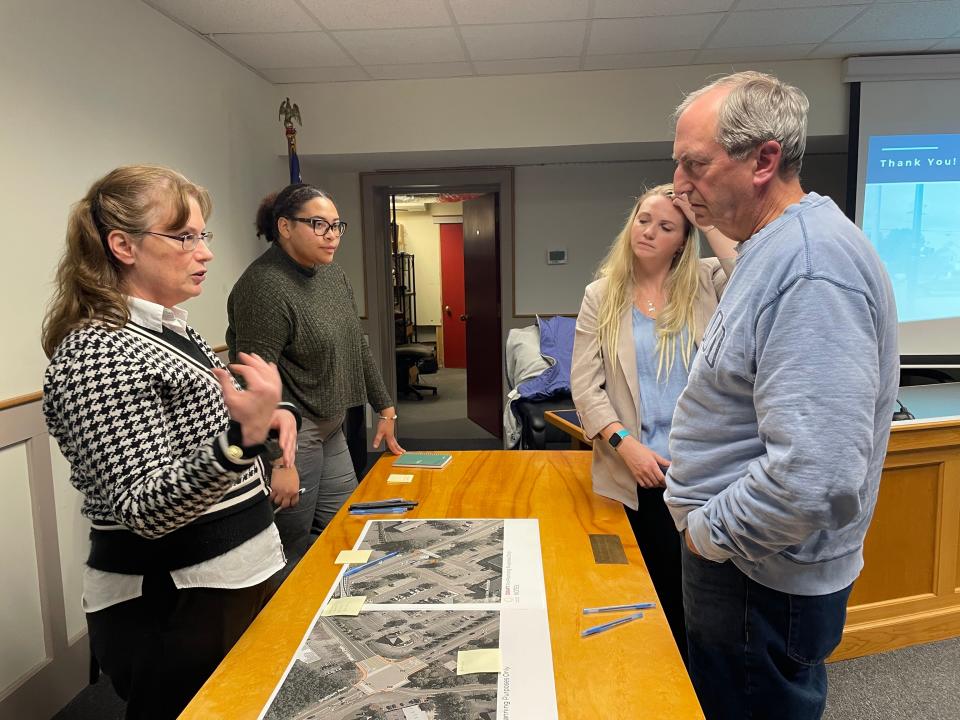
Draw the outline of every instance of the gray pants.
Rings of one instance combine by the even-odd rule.
[[[303,556],[358,485],[357,479],[341,424],[337,423],[331,433],[329,426],[324,428],[304,417],[298,437],[296,464],[301,487],[304,491],[297,506],[278,511],[275,520],[288,561],[285,573],[289,572]]]

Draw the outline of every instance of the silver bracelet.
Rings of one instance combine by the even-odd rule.
[[[389,416],[379,415],[378,416],[380,420],[385,420],[387,421],[396,420],[398,417],[395,413],[393,416]]]

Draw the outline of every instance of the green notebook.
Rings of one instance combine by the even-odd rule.
[[[438,469],[445,467],[452,459],[452,455],[439,453],[426,453],[408,452],[397,457],[393,464],[394,467],[408,467]]]

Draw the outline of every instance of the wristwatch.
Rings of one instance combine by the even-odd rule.
[[[274,437],[268,436],[267,440],[264,443],[264,452],[263,454],[266,460],[275,466],[275,462],[283,457],[283,451],[279,444],[278,440]]]
[[[622,428],[611,435],[608,441],[611,446],[616,449],[623,440],[625,438],[631,434],[626,428]]]

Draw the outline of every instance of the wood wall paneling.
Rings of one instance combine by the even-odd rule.
[[[935,593],[936,557],[940,492],[940,466],[932,464],[890,469],[884,473],[872,526],[883,528],[884,532],[869,532],[864,545],[864,570],[856,582],[850,598],[850,605],[855,606],[906,597]]]
[[[4,480],[3,520],[0,524],[0,547],[4,548],[5,561],[0,565],[0,586],[6,589],[0,615],[0,634],[3,638],[4,651],[0,660],[0,688],[9,687],[47,659],[47,650],[44,635],[39,590],[38,566],[28,473],[27,443],[22,442],[0,449],[0,475]]]
[[[831,659],[840,660],[953,637],[960,635],[960,422],[940,422],[897,427],[892,432],[875,515],[867,535],[864,548],[865,566],[851,596],[843,640]]]

